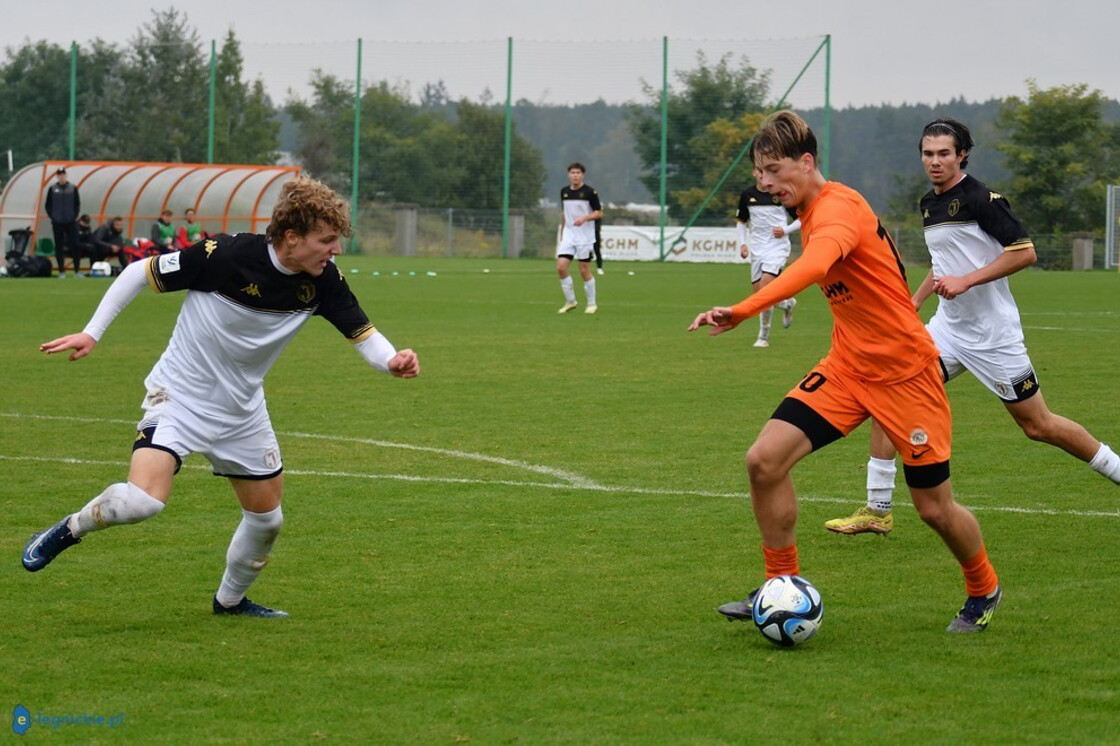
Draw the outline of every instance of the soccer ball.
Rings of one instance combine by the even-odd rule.
[[[816,634],[821,624],[824,608],[820,592],[806,579],[800,576],[781,575],[767,580],[761,587],[755,597],[752,608],[753,619],[760,632],[772,643],[782,646],[792,646],[805,642]]]

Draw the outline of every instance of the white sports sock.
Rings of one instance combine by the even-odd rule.
[[[777,303],[776,307],[784,311],[790,309],[792,305],[790,299],[786,299]]]
[[[593,278],[584,282],[584,287],[588,306],[592,306],[597,305],[596,298],[596,280]]]
[[[283,521],[282,510],[279,506],[274,510],[264,513],[255,513],[243,509],[243,518],[233,536],[227,552],[227,566],[216,596],[219,603],[227,607],[235,606],[244,598],[247,591],[268,562],[271,549],[280,531]]]
[[[569,276],[560,280],[561,287],[566,300],[569,303],[574,303],[576,302],[573,279]]]
[[[880,512],[889,512],[892,507],[892,494],[895,487],[896,467],[894,459],[887,460],[871,457],[867,466],[867,489],[868,493],[867,508]]]
[[[760,327],[758,337],[761,340],[768,340],[770,331],[773,312],[771,307],[759,315],[760,323]]]
[[[159,513],[166,506],[163,502],[151,496],[131,482],[111,485],[77,512],[70,517],[68,524],[73,535],[79,538],[90,532],[100,530],[113,525],[138,523]]]
[[[1115,483],[1120,484],[1120,455],[1116,454],[1108,445],[1102,443],[1097,453],[1089,463],[1090,467],[1110,479]]]

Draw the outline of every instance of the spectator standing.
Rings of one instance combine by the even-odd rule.
[[[64,260],[65,254],[69,253],[73,262],[75,276],[83,277],[79,270],[81,256],[78,241],[77,219],[80,213],[80,196],[77,186],[69,183],[66,167],[60,167],[55,171],[56,183],[48,189],[45,205],[45,210],[51,222],[55,246],[55,255],[58,267],[59,278],[66,278]]]

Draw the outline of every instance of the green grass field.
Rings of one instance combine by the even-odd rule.
[[[747,268],[712,265],[607,265],[597,316],[555,314],[562,300],[551,262],[340,257],[340,264],[372,318],[397,346],[419,351],[422,376],[407,382],[376,373],[321,319],[311,320],[265,383],[286,463],[285,527],[270,564],[249,595],[293,614],[282,621],[214,618],[209,608],[240,513],[228,486],[197,455],[186,461],[167,509],[151,522],[94,533],[39,574],[25,573],[18,557],[27,538],[125,476],[144,377],[168,339],[182,296],[143,295],[118,319],[92,357],[77,363],[37,353],[38,343],[84,326],[107,280],[5,280],[0,283],[3,386],[0,390],[0,617],[0,707],[26,706],[34,716],[124,716],[119,726],[33,726],[26,739],[114,743],[745,743],[1116,743],[1120,709],[1120,549],[1120,490],[1075,459],[1024,438],[998,402],[967,375],[949,385],[955,418],[954,483],[959,501],[975,510],[1005,589],[1004,604],[984,635],[950,636],[943,631],[965,597],[959,567],[901,494],[892,535],[841,537],[821,525],[863,502],[868,426],[806,460],[793,472],[801,503],[799,543],[803,571],[823,592],[827,611],[819,636],[797,649],[776,649],[750,625],[725,623],[714,607],[744,595],[763,577],[759,539],[750,510],[741,457],[779,400],[827,350],[831,320],[819,290],[802,292],[793,329],[775,327],[770,350],[753,350],[756,321],[718,339],[684,332],[696,312],[746,295]],[[1113,377],[1120,366],[1120,275],[1026,272],[1013,279],[1033,357],[1049,406],[1120,446],[1120,414]]]

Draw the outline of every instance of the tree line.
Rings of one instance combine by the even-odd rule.
[[[354,82],[315,71],[308,96],[272,101],[260,80],[246,81],[239,41],[231,30],[215,58],[213,161],[268,165],[287,157],[347,195],[356,175],[359,200],[462,209],[498,209],[503,205],[506,131],[504,106],[489,100],[451,99],[441,81],[427,82],[415,91],[406,83],[371,82],[361,90],[358,170],[353,170]],[[916,154],[921,127],[935,117],[950,116],[969,124],[977,144],[969,164],[979,178],[1007,194],[1035,234],[1099,229],[1106,185],[1120,176],[1120,104],[1080,84],[1043,89],[1028,80],[1028,96],[974,103],[956,99],[945,104],[847,108],[831,111],[830,176],[857,188],[892,224],[916,224],[916,199],[928,188]],[[124,47],[97,40],[77,49],[76,159],[205,162],[209,153],[210,55],[183,13],[157,10]],[[661,90],[646,85],[642,102],[551,106],[517,100],[511,109],[509,205],[514,208],[533,208],[543,199],[555,200],[570,161],[582,161],[588,168],[588,179],[608,203],[657,202],[661,176]],[[730,55],[712,61],[699,54],[693,68],[675,72],[666,105],[668,136],[666,203],[671,219],[684,223],[703,207],[701,222],[718,223],[732,218],[739,191],[751,181],[751,165],[744,161],[726,173],[774,103],[769,71]],[[31,40],[7,52],[0,68],[0,149],[12,149],[16,165],[67,156],[69,135],[70,49]],[[823,134],[823,110],[800,112]]]

